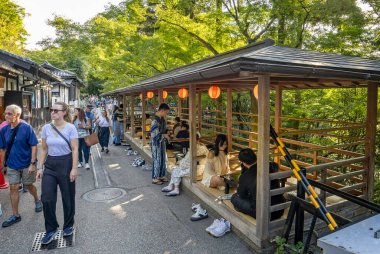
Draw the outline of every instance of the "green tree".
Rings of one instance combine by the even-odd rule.
[[[23,8],[18,5],[12,0],[2,0],[0,3],[0,49],[2,49],[18,54],[22,53],[25,45],[27,33],[23,25],[23,20],[26,15],[24,8]]]

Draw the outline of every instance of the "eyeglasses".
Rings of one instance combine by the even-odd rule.
[[[54,109],[50,109],[50,113],[54,113],[52,112],[57,113],[60,111],[66,111],[64,110]]]
[[[5,112],[4,115],[7,116],[13,116],[15,114],[10,112]]]

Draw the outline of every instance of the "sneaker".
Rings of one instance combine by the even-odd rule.
[[[172,192],[170,191],[174,190],[174,185],[172,184],[167,185],[166,187],[162,188],[162,190],[160,191],[165,192]]]
[[[224,235],[225,234],[230,231],[230,222],[226,220],[220,220],[220,223],[215,227],[210,230],[210,234],[216,237],[220,237]]]
[[[191,207],[191,209],[194,213],[195,212],[200,208],[201,208],[201,205],[198,203],[193,203]]]
[[[45,234],[41,241],[42,246],[43,245],[47,245],[52,242],[58,233],[58,232],[57,228],[55,231],[53,231],[46,233]]]
[[[16,223],[21,221],[21,216],[19,215],[20,216],[11,215],[4,223],[3,221],[2,227],[8,227]]]
[[[138,152],[137,151],[133,151],[133,155],[138,155]]]
[[[143,166],[145,164],[145,160],[141,159],[143,160],[140,160],[137,164],[137,166]]]
[[[107,147],[105,151],[106,151],[106,155],[107,154],[109,153],[109,149]]]
[[[78,164],[78,168],[82,168],[82,163],[80,161]]]
[[[104,148],[103,149],[102,147],[101,152],[104,152]]]
[[[208,217],[208,214],[206,210],[201,208],[200,208],[195,212],[196,213],[192,215],[190,219],[192,221],[198,221],[204,219]]]
[[[213,228],[218,227],[221,222],[222,219],[215,219],[212,224],[208,227],[206,229],[207,232],[210,233],[212,229],[215,229]]]
[[[85,167],[88,171],[90,168],[90,167],[89,163],[87,163],[86,162]]]
[[[43,210],[43,206],[41,200],[37,200],[39,201],[35,201],[35,212],[37,213],[42,211]]]
[[[66,237],[72,235],[74,231],[74,228],[72,227],[66,227],[68,228],[64,228],[63,231],[63,237]]]

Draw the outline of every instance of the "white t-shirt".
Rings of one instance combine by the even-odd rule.
[[[48,147],[48,155],[53,156],[60,156],[69,154],[71,151],[69,146],[65,140],[56,132],[50,124],[45,124],[42,129],[41,138],[46,140],[46,143]],[[66,123],[65,127],[62,129],[58,129],[63,136],[70,142],[74,139],[78,139],[78,133],[74,125],[70,123]]]

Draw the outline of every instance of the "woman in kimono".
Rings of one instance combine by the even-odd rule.
[[[169,140],[169,136],[166,133],[166,122],[165,117],[169,112],[170,109],[168,105],[162,102],[159,107],[151,124],[151,130],[150,128],[151,136],[151,146],[153,163],[152,178],[152,183],[160,185],[164,182],[167,182],[167,178],[165,177],[166,171],[166,140]]]

